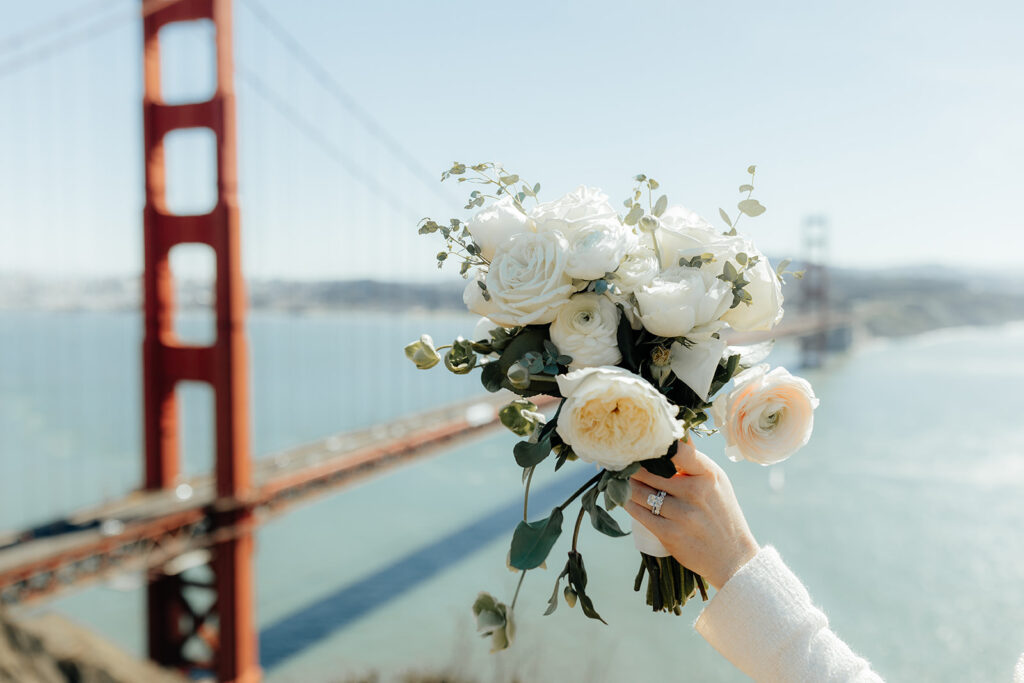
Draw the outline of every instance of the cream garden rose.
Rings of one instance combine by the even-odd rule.
[[[561,353],[572,357],[571,370],[587,367],[618,364],[622,358],[617,341],[617,332],[620,315],[618,308],[604,294],[582,293],[574,296],[561,308],[550,328],[550,338]]]
[[[515,234],[535,231],[534,222],[515,206],[510,196],[505,196],[477,213],[468,221],[467,226],[474,241],[481,248],[481,254],[485,259],[490,260],[494,257],[497,247]]]
[[[665,337],[677,337],[684,336],[696,327],[703,326],[718,320],[729,308],[733,299],[730,285],[713,277],[706,279],[700,268],[677,266],[665,270],[649,283],[635,292],[643,326],[652,333]]]
[[[568,256],[566,240],[559,232],[518,233],[499,245],[485,276],[476,276],[485,283],[490,300],[485,299],[482,288],[471,278],[464,294],[464,302],[472,312],[487,317],[499,325],[507,327],[549,323],[554,320],[560,307],[567,301],[573,290],[572,279],[565,271]]]
[[[565,398],[556,427],[557,433],[581,460],[594,463],[611,471],[619,471],[634,462],[664,456],[673,442],[685,435],[682,423],[676,419],[678,408],[642,377],[620,367],[596,367],[576,370],[556,378],[561,393]]]
[[[767,363],[744,371],[734,378],[734,388],[727,393],[720,394],[713,402],[710,412],[716,426],[724,436],[727,456],[734,461],[745,459],[765,466],[782,461],[807,444],[813,430],[813,412],[819,403],[809,382],[791,375],[785,368],[779,367],[769,371]]]

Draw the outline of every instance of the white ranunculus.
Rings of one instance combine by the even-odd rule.
[[[530,213],[538,232],[559,231],[570,240],[576,231],[593,224],[611,220],[618,221],[618,215],[605,194],[596,188],[589,188],[581,185],[573,191],[556,200],[539,204]]]
[[[481,255],[488,261],[492,259],[498,246],[514,235],[523,232],[536,232],[533,221],[515,206],[510,196],[506,196],[477,213],[468,221],[467,226],[474,241],[481,249]]]
[[[728,284],[713,277],[708,283],[700,269],[676,266],[664,271],[648,284],[636,290],[635,294],[639,307],[643,326],[652,333],[665,337],[677,337],[684,336],[696,327],[701,327],[718,320],[728,310],[733,298],[731,288]]]
[[[687,340],[692,342],[690,347],[675,341],[670,348],[670,366],[673,373],[696,393],[702,400],[707,401],[711,383],[727,345],[725,341],[707,334],[696,340]]]
[[[593,280],[601,278],[607,273],[613,272],[629,252],[635,248],[638,238],[629,227],[625,226],[616,218],[599,220],[574,230],[567,235],[570,252],[566,272],[574,278]]]
[[[573,360],[569,367],[573,370],[586,367],[618,364],[622,358],[617,342],[617,332],[620,314],[618,309],[606,295],[593,293],[582,293],[574,296],[561,308],[550,328],[550,338],[561,354],[569,355]]]
[[[657,258],[652,249],[644,245],[627,254],[614,273],[613,283],[623,294],[627,295],[639,288],[649,283],[658,275],[660,268]]]
[[[819,403],[809,382],[791,375],[785,368],[779,367],[769,371],[767,363],[744,371],[735,377],[733,389],[715,399],[711,408],[711,418],[726,440],[725,454],[734,461],[745,459],[764,465],[774,464],[787,458],[807,443],[813,430],[813,412]]]
[[[664,456],[672,443],[686,434],[682,424],[676,417],[678,408],[642,377],[618,367],[596,367],[576,370],[556,378],[561,393],[565,398],[556,428],[558,434],[582,460],[595,463],[611,471],[618,471],[635,462]]]
[[[749,304],[741,302],[722,317],[733,329],[741,331],[769,331],[780,322],[784,314],[783,304],[784,300],[780,281],[767,258],[762,255],[754,267],[748,270],[744,276],[750,283],[744,288],[753,298]]]
[[[491,300],[473,311],[488,318],[505,327],[550,323],[555,319],[558,309],[567,301],[573,290],[572,279],[565,271],[568,257],[566,239],[558,232],[518,233],[499,245],[487,272],[485,283]]]
[[[690,252],[694,251],[698,254],[708,251],[704,247],[722,235],[708,222],[696,213],[681,206],[674,206],[668,208],[658,220],[658,227],[655,234],[660,251],[662,268],[669,268],[678,265],[680,252]],[[645,241],[650,244],[650,235]]]

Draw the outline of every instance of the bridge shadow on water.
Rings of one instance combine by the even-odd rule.
[[[300,609],[261,630],[259,641],[261,666],[268,671],[334,633],[350,626],[380,607],[439,574],[499,537],[510,533],[522,516],[522,500],[516,499],[427,545],[415,550],[384,567],[375,570],[368,576],[325,596],[316,603]],[[591,475],[583,476],[565,476],[542,487],[531,488],[530,503],[533,510],[548,510],[563,501]]]

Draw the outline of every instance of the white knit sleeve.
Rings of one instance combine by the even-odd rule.
[[[772,547],[766,546],[734,575],[715,595],[696,622],[696,630],[718,651],[744,673],[759,682],[879,683],[882,679],[872,671],[868,662],[854,654],[829,628],[826,616],[813,605],[808,592]]]

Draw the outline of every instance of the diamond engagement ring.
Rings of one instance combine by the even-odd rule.
[[[665,491],[659,491],[655,494],[650,494],[647,499],[647,503],[651,508],[651,513],[659,517],[664,500],[667,495]]]

